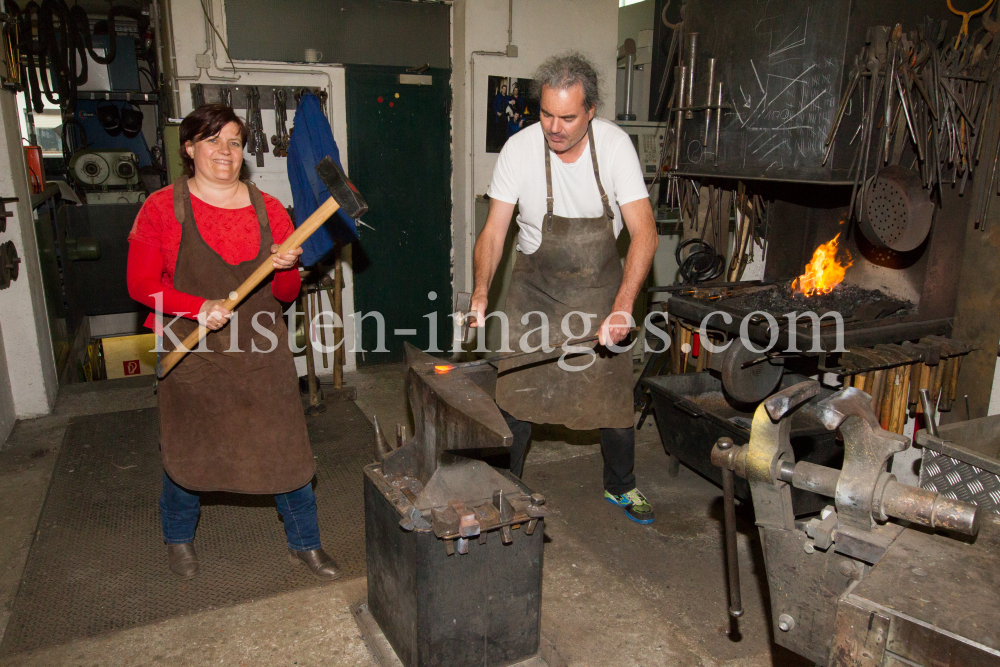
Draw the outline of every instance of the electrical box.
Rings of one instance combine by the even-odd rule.
[[[660,157],[667,128],[665,123],[647,123],[631,121],[617,121],[618,126],[628,134],[637,152],[644,177],[648,180],[653,179],[656,175]]]

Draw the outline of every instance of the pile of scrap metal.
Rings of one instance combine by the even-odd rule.
[[[719,439],[712,451],[712,461],[723,469],[731,616],[742,615],[737,561],[733,491],[734,474],[749,480],[766,565],[775,642],[815,662],[833,667],[873,667],[887,665],[1000,665],[1000,629],[995,612],[1000,603],[1000,516],[982,513],[978,507],[931,491],[900,484],[887,468],[893,455],[909,447],[909,439],[882,430],[871,408],[871,396],[851,386],[819,402],[809,402],[819,391],[819,383],[808,380],[773,395],[756,409],[749,444],[737,447],[729,439]],[[790,415],[799,408],[831,430],[838,429],[844,440],[844,462],[841,471],[795,460],[789,443]],[[790,492],[792,486],[834,499],[818,517],[795,519]],[[958,536],[939,535],[927,528],[951,531]]]

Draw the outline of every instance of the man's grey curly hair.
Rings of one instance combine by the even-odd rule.
[[[600,105],[599,81],[597,71],[588,59],[577,51],[551,57],[544,61],[535,72],[532,83],[532,96],[536,99],[540,99],[542,87],[546,85],[553,89],[564,90],[573,86],[578,83],[582,85],[585,97],[584,102],[587,111]]]

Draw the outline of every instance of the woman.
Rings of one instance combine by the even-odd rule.
[[[170,350],[200,323],[211,329],[201,346],[187,355],[158,385],[161,455],[164,471],[160,509],[170,571],[187,580],[199,571],[193,540],[200,507],[198,492],[213,491],[274,495],[285,526],[290,559],[305,564],[314,576],[332,581],[341,574],[321,547],[312,479],[315,469],[280,301],[294,301],[301,286],[296,264],[302,249],[276,255],[280,243],[292,233],[292,223],[279,201],[240,179],[247,128],[230,107],[205,105],[185,117],[180,129],[181,153],[186,176],[148,197],[129,235],[128,284],[131,297],[159,312],[146,321],[163,339],[164,349]],[[268,256],[276,271],[231,313],[217,297],[236,289]],[[178,316],[164,326],[161,313]]]

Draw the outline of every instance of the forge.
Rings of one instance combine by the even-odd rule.
[[[737,340],[720,355],[710,351],[700,368],[718,372],[729,395],[740,404],[756,404],[776,389],[782,373],[788,370],[809,376],[821,371],[845,378],[866,391],[887,393],[881,378],[892,374],[892,381],[907,367],[915,381],[906,383],[908,407],[915,405],[918,388],[927,388],[933,397],[941,393],[943,410],[948,411],[957,394],[957,377],[961,359],[972,347],[951,338],[960,276],[955,267],[961,255],[964,230],[931,233],[913,249],[903,252],[873,245],[864,235],[844,224],[849,215],[850,188],[803,186],[794,192],[773,190],[770,207],[765,270],[761,280],[653,287],[649,291],[661,293],[658,305],[668,315],[696,328],[703,323],[714,343]],[[879,413],[897,414],[904,402],[893,397]],[[961,214],[963,203],[949,199],[942,204],[952,216]],[[829,265],[836,280],[829,283],[813,271]]]
[[[870,289],[856,285],[841,283],[828,292],[807,297],[795,291],[791,282],[783,281],[773,285],[771,289],[754,291],[719,301],[720,305],[737,313],[742,312],[748,314],[754,311],[765,311],[776,315],[794,312],[813,311],[820,315],[830,312],[840,312],[846,322],[870,321],[889,316],[904,317],[916,313],[916,304],[909,300],[896,297],[879,289]]]
[[[513,438],[493,399],[497,369],[486,365],[467,367],[449,365],[406,344],[406,390],[416,430],[409,439],[399,429],[394,444],[389,443],[376,421],[379,461],[364,468],[368,589],[367,610],[400,661],[408,667],[433,665],[501,667],[522,662],[539,653],[543,526],[545,499],[505,471],[500,471],[474,456],[509,448]]]

